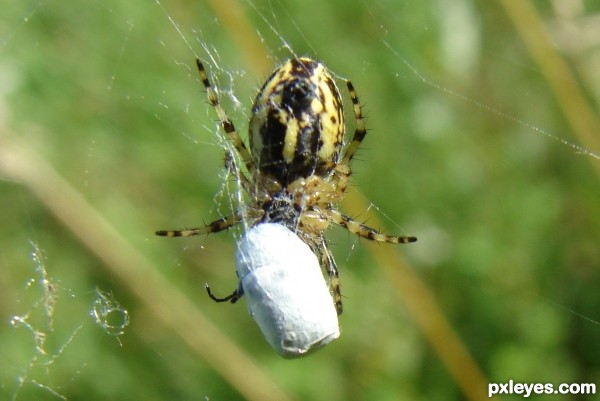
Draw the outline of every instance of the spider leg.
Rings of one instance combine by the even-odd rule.
[[[339,193],[345,193],[351,173],[350,164],[358,148],[366,136],[365,120],[361,108],[357,94],[351,81],[347,80],[346,82],[352,103],[356,124],[356,128],[351,142],[348,146],[340,163],[335,165],[333,171],[333,176],[336,188]]]
[[[338,163],[334,168],[333,177],[333,181],[335,184],[335,191],[339,194],[340,198],[344,193],[348,185],[349,179],[352,172],[349,166],[342,163]]]
[[[202,234],[207,234],[219,232],[227,229],[242,221],[242,213],[238,211],[234,213],[214,221],[203,227],[179,230],[158,230],[155,234],[159,236],[172,237],[187,237]]]
[[[332,254],[329,251],[325,239],[321,237],[316,247],[316,251],[319,255],[321,260],[321,265],[325,270],[329,278],[334,300],[334,304],[338,315],[341,315],[343,311],[342,297],[338,269]]]
[[[206,283],[205,286],[206,292],[207,290],[208,295],[213,301],[218,302],[222,302],[231,301],[229,302],[234,303],[238,300],[243,296],[243,292],[240,287],[236,288],[233,293],[225,297],[221,298],[215,296],[212,292],[208,283]]]
[[[237,179],[238,179],[241,186],[249,195],[251,192],[251,186],[250,181],[245,173],[237,168],[235,164],[234,156],[231,150],[227,149],[225,152],[225,167],[229,173],[233,175]]]
[[[201,81],[206,89],[209,102],[215,109],[223,129],[241,156],[249,172],[253,172],[254,164],[251,155],[235,128],[234,124],[229,118],[220,103],[217,93],[211,85],[207,74],[201,61],[197,58],[196,62]]]
[[[353,85],[348,79],[346,82],[352,103],[356,123],[356,127],[353,138],[342,159],[342,164],[349,165],[355,153],[366,135],[365,120],[363,116],[357,95]]]
[[[414,242],[418,239],[413,236],[392,236],[384,234],[349,217],[334,209],[329,209],[329,214],[332,221],[337,224],[345,228],[350,232],[363,238],[379,242],[398,243],[407,243]]]

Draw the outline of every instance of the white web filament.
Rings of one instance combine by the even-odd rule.
[[[111,295],[105,293],[97,289],[96,291],[97,297],[90,312],[96,324],[100,326],[107,334],[118,337],[123,334],[129,323],[129,316],[127,310],[122,307],[117,301],[113,299]]]

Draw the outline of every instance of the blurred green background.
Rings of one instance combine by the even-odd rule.
[[[600,383],[600,249],[600,161],[582,150],[599,153],[600,47],[600,2],[574,0],[488,2],[484,1],[276,2],[26,1],[9,0],[2,5],[0,34],[0,398],[12,400],[233,400],[237,399],[418,400],[484,399],[486,382]],[[242,301],[235,305],[212,303],[202,289],[207,280],[220,295],[237,286],[234,268],[234,234],[175,240],[154,237],[154,230],[196,226],[228,213],[230,193],[223,181],[222,136],[194,70],[194,56],[206,60],[210,77],[221,90],[222,102],[245,139],[251,99],[271,68],[291,55],[290,51],[320,59],[337,75],[352,80],[364,105],[369,132],[354,164],[353,189],[342,209],[391,233],[417,235],[417,244],[371,246],[335,228],[329,234],[341,273],[344,309],[341,338],[312,356],[291,362],[280,358],[268,347]],[[95,323],[89,312],[98,296],[99,288],[127,310],[131,322],[118,338]],[[120,325],[117,311],[107,317],[109,324]],[[551,399],[592,399],[565,395]],[[41,262],[31,256],[39,247]]]

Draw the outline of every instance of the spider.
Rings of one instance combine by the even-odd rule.
[[[343,311],[338,270],[334,259],[328,248],[324,233],[332,222],[365,239],[398,244],[417,241],[415,237],[386,235],[353,219],[337,210],[335,205],[344,195],[351,173],[350,164],[359,146],[366,135],[365,122],[354,86],[346,80],[356,122],[356,127],[352,140],[343,153],[345,121],[341,96],[336,84],[323,64],[307,57],[295,57],[290,59],[272,73],[260,89],[253,104],[249,127],[249,150],[220,103],[217,91],[212,87],[202,62],[195,59],[200,78],[207,92],[208,101],[215,110],[222,127],[245,166],[246,172],[234,168],[233,153],[226,151],[226,166],[238,179],[249,200],[242,208],[203,227],[179,230],[162,230],[155,233],[160,236],[181,237],[213,233],[228,229],[242,221],[250,222],[250,226],[266,223],[279,223],[291,230],[312,249],[329,278],[336,310],[339,315]],[[244,294],[240,286],[229,296],[222,298],[214,297],[207,283],[206,289],[210,298],[218,302],[235,302]]]

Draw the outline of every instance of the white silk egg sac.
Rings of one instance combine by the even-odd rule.
[[[246,298],[250,315],[254,318],[271,347],[281,356],[287,358],[300,357],[320,348],[339,337],[340,332],[336,310],[317,258],[308,245],[289,229],[280,224],[272,223],[262,223],[248,230],[237,244],[236,266],[241,288]]]

